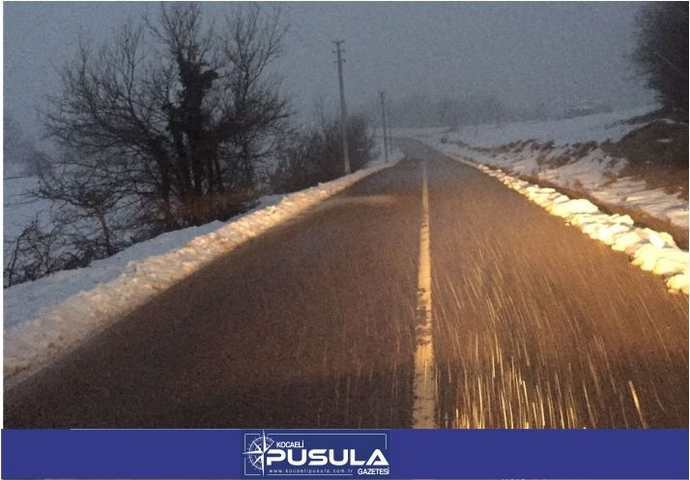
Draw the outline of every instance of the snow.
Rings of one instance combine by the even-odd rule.
[[[3,208],[3,245],[5,276],[5,285],[9,284],[8,265],[14,260],[13,256],[17,239],[35,219],[40,232],[54,234],[57,230],[62,235],[49,245],[50,256],[57,258],[62,254],[77,253],[77,249],[70,237],[71,235],[88,238],[93,231],[98,228],[97,220],[90,218],[81,218],[68,225],[64,225],[60,229],[60,222],[55,220],[54,216],[64,207],[60,202],[37,198],[35,194],[39,186],[39,179],[35,176],[27,176],[11,177],[5,176],[3,184],[4,203]],[[136,232],[120,228],[118,232],[113,234],[113,240],[124,240],[132,237]],[[33,258],[21,255],[17,261],[15,272],[20,272]],[[112,226],[117,221],[121,211],[108,217]],[[23,247],[27,247],[26,242]]]
[[[568,218],[573,215],[583,213],[592,213],[600,211],[597,207],[587,200],[583,199],[575,199],[573,200],[561,201],[549,206],[552,214],[559,217]]]
[[[537,173],[539,178],[547,180],[554,183],[572,186],[576,181],[587,190],[590,190],[606,183],[618,174],[626,162],[612,158],[599,148],[595,148],[584,156],[572,162],[557,168],[549,168]]]
[[[310,207],[352,185],[366,176],[395,164],[403,156],[395,149],[389,163],[376,162],[357,172],[305,190],[282,196],[275,195],[262,198],[260,207],[227,223],[217,222],[167,233],[150,240],[136,244],[107,259],[96,261],[86,268],[58,272],[34,281],[17,285],[4,290],[5,347],[4,356],[6,381],[18,381],[64,353],[84,339],[104,328],[123,315],[143,304],[156,294],[168,288],[219,257],[228,253],[274,226],[294,218]]]
[[[564,218],[568,224],[573,225],[592,238],[602,242],[617,251],[623,251],[631,257],[632,264],[644,270],[665,278],[668,289],[672,292],[682,292],[688,295],[689,285],[688,269],[690,258],[688,252],[679,248],[670,234],[649,229],[636,227],[631,217],[617,214],[609,215],[601,212],[597,206],[585,199],[571,199],[552,188],[538,186],[505,173],[502,170],[460,159],[464,163],[470,165],[495,178],[510,188],[520,193],[547,210],[553,215]]]
[[[518,122],[501,126],[493,125],[474,126],[455,131],[446,128],[398,129],[396,135],[414,137],[445,153],[452,158],[482,170],[546,209],[552,214],[561,217],[591,237],[629,255],[633,263],[642,269],[664,277],[670,291],[688,293],[688,252],[678,248],[670,234],[636,226],[630,216],[617,214],[606,215],[594,203],[584,199],[572,199],[552,188],[542,187],[515,177],[519,175],[537,179],[557,186],[586,192],[590,197],[609,206],[618,206],[637,209],[680,228],[688,229],[688,200],[660,189],[649,188],[644,180],[620,176],[628,161],[623,158],[613,158],[594,143],[586,149],[572,144],[594,142],[617,141],[641,124],[627,124],[626,120],[652,112],[658,106],[647,106],[632,110],[544,122]],[[497,147],[533,139],[542,145],[531,143],[514,145],[510,148],[490,151],[477,147]]]
[[[625,123],[625,120],[646,114],[658,109],[658,105],[649,105],[633,109],[610,113],[590,115],[568,119],[541,121],[528,121],[509,123],[503,125],[489,124],[474,126],[466,126],[455,132],[448,132],[449,128],[405,129],[394,129],[394,136],[414,136],[418,138],[425,138],[445,134],[449,143],[459,141],[476,146],[496,146],[531,139],[544,143],[552,141],[557,145],[569,144],[594,141],[601,142],[608,140],[617,141],[641,125]]]
[[[436,136],[422,140],[452,157],[459,156],[509,171],[515,174],[533,177],[553,184],[571,189],[584,191],[594,199],[610,206],[618,206],[637,209],[680,228],[688,229],[688,200],[667,192],[661,188],[650,189],[643,180],[620,176],[622,170],[627,164],[627,159],[611,157],[600,148],[595,147],[581,157],[576,156],[576,147],[568,145],[557,147],[544,152],[531,145],[516,148],[510,151],[491,154],[470,147],[440,142]]]
[[[650,112],[657,107],[645,107],[636,110],[547,122],[522,122],[500,127],[487,125],[468,128],[460,132],[448,133],[448,129],[423,129],[400,132],[418,138],[453,158],[476,167],[499,180],[548,210],[551,214],[561,217],[591,237],[631,256],[633,263],[643,269],[664,277],[669,290],[688,293],[688,252],[679,249],[670,234],[636,226],[628,215],[609,215],[602,213],[596,205],[585,199],[571,199],[554,189],[534,185],[503,172],[535,178],[555,185],[586,192],[596,201],[637,209],[680,228],[688,229],[688,200],[659,189],[650,189],[644,181],[620,176],[628,160],[610,156],[595,144],[585,153],[570,143],[616,141],[632,130],[641,126],[628,124],[624,120]],[[554,142],[554,146],[545,150],[532,144],[515,146],[510,150],[491,153],[468,146],[494,146],[533,139],[543,143]]]

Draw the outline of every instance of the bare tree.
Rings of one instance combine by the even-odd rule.
[[[641,9],[638,19],[638,38],[634,58],[640,71],[647,79],[647,85],[657,92],[658,100],[670,111],[682,112],[687,117],[688,108],[688,2],[660,2],[647,5]]]
[[[102,175],[106,168],[79,168],[73,154],[67,153],[59,161],[54,161],[50,170],[43,171],[39,177],[39,185],[33,195],[38,198],[47,199],[53,202],[53,222],[64,227],[71,225],[78,231],[82,231],[77,241],[83,251],[87,245],[92,255],[98,258],[112,255],[117,252],[120,243],[113,224],[118,213],[132,206],[128,201],[127,189],[114,184],[110,174]],[[96,225],[96,231],[83,232],[86,226]],[[136,197],[129,198],[136,203]],[[139,208],[129,210],[135,213]]]
[[[84,257],[75,253],[71,248],[64,248],[69,242],[62,230],[61,226],[55,225],[42,226],[37,215],[22,231],[12,243],[12,247],[4,267],[4,286],[7,287],[27,281],[35,280],[56,271],[84,266],[89,263],[84,261]]]
[[[200,5],[162,6],[159,17],[123,26],[112,42],[94,50],[82,44],[75,60],[62,70],[63,93],[53,99],[45,120],[48,132],[66,148],[81,152],[71,171],[99,180],[99,191],[112,187],[119,197],[136,197],[147,214],[142,216],[166,229],[227,217],[242,210],[254,195],[256,163],[265,155],[272,136],[288,115],[287,101],[280,95],[278,79],[270,73],[270,65],[280,54],[284,31],[278,10],[266,11],[257,6],[235,8],[225,19],[221,28],[204,21]]]

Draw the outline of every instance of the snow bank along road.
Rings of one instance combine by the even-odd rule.
[[[47,368],[5,392],[5,427],[366,427],[438,426],[443,427],[686,427],[688,422],[688,297],[668,293],[663,280],[631,265],[626,255],[592,239],[485,174],[443,156],[415,141],[401,143],[410,159],[372,175],[294,219],[245,244],[171,287]],[[427,211],[423,210],[423,171],[427,173]],[[432,410],[434,420],[420,414]]]

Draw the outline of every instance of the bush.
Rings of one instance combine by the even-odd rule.
[[[291,134],[285,138],[278,150],[278,166],[269,179],[274,193],[285,193],[299,190],[337,178],[344,173],[340,128],[340,124],[333,120],[322,120],[322,126]],[[375,143],[369,130],[367,118],[362,115],[352,115],[348,121],[347,130],[351,171],[357,171],[373,158]]]
[[[54,226],[47,228],[42,227],[37,217],[25,228],[13,243],[11,253],[4,269],[4,288],[24,282],[36,280],[51,273],[61,270],[87,266],[91,259],[83,252],[75,252],[70,244],[70,240],[65,235],[61,228]]]

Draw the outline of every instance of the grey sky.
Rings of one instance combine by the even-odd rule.
[[[384,88],[392,98],[418,93],[461,95],[467,92],[493,93],[513,107],[523,107],[540,102],[552,105],[562,105],[587,100],[605,100],[620,108],[649,102],[652,97],[642,86],[626,56],[634,46],[634,16],[641,5],[621,3],[520,4],[432,3],[333,3],[281,3],[285,18],[290,25],[285,54],[279,65],[295,107],[308,115],[319,96],[331,106],[337,97],[337,82],[331,39],[346,39],[346,91],[353,110],[373,101],[377,90]],[[78,35],[83,33],[99,42],[108,38],[115,27],[148,9],[156,13],[158,3],[4,3],[4,98],[6,111],[17,118],[30,133],[35,134],[37,126],[35,110],[45,96],[60,88],[55,70],[73,55]],[[226,4],[205,4],[208,13],[217,14],[228,8]]]

